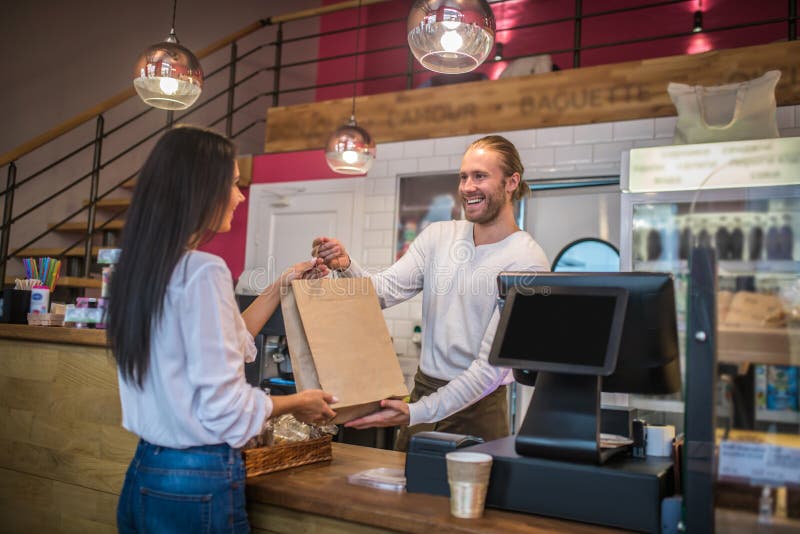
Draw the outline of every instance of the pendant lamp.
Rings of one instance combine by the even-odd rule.
[[[174,0],[171,31],[165,41],[149,46],[142,54],[136,64],[133,83],[138,94],[145,103],[156,108],[171,110],[183,110],[193,105],[201,93],[203,82],[203,72],[198,60],[192,52],[179,44],[174,29],[177,0]]]
[[[416,0],[409,14],[407,26],[409,47],[416,58],[426,68],[437,73],[454,74],[472,71],[484,62],[493,48],[495,32],[495,19],[491,8],[486,0]]]
[[[351,115],[349,121],[338,128],[330,137],[326,145],[325,157],[329,167],[336,173],[351,175],[357,175],[366,174],[371,167],[376,156],[376,148],[374,139],[365,129],[357,125],[355,116],[356,83],[358,76],[358,56],[353,56],[355,61]],[[358,9],[358,27],[356,35],[356,54],[359,50],[359,39],[361,15],[361,3],[359,0]]]
[[[702,0],[698,0],[697,10],[693,14],[693,24],[692,33],[698,33],[703,31],[703,19],[702,4]]]

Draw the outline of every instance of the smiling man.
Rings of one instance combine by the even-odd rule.
[[[510,371],[489,365],[488,357],[499,319],[496,277],[500,271],[546,271],[550,266],[543,251],[528,233],[520,230],[515,220],[513,202],[524,198],[530,190],[522,179],[523,169],[518,152],[512,143],[500,136],[487,136],[472,143],[464,154],[460,171],[459,197],[467,220],[432,223],[414,240],[406,254],[390,268],[369,276],[349,256],[339,240],[323,237],[314,240],[314,254],[332,268],[342,271],[346,277],[371,276],[382,306],[390,307],[423,292],[422,341],[420,361],[410,402],[383,400],[380,411],[349,422],[346,426],[360,428],[403,425],[395,448],[405,451],[411,434],[428,430],[476,435],[490,441],[510,434],[506,386],[512,379]]]

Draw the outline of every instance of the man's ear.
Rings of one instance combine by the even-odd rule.
[[[505,189],[507,193],[512,193],[516,190],[519,185],[521,179],[520,174],[516,172],[507,178],[505,186],[506,185]]]

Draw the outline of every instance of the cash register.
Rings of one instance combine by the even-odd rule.
[[[602,437],[600,432],[601,392],[664,394],[680,391],[681,383],[673,283],[671,275],[663,273],[556,273],[504,272],[498,276],[501,316],[488,361],[493,365],[513,368],[516,379],[536,387],[519,434],[462,449],[491,454],[494,459],[486,504],[493,507],[641,531],[659,532],[661,500],[673,493],[673,462],[667,458],[632,458],[629,447]]]

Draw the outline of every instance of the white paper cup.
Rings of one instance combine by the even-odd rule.
[[[646,428],[646,455],[657,457],[670,457],[672,454],[672,444],[675,437],[675,427],[671,425],[648,425]]]
[[[478,518],[482,516],[485,504],[485,499],[490,477],[492,462],[492,458],[489,454],[468,452],[451,452],[446,455],[448,479],[450,490],[451,515],[461,518]]]

